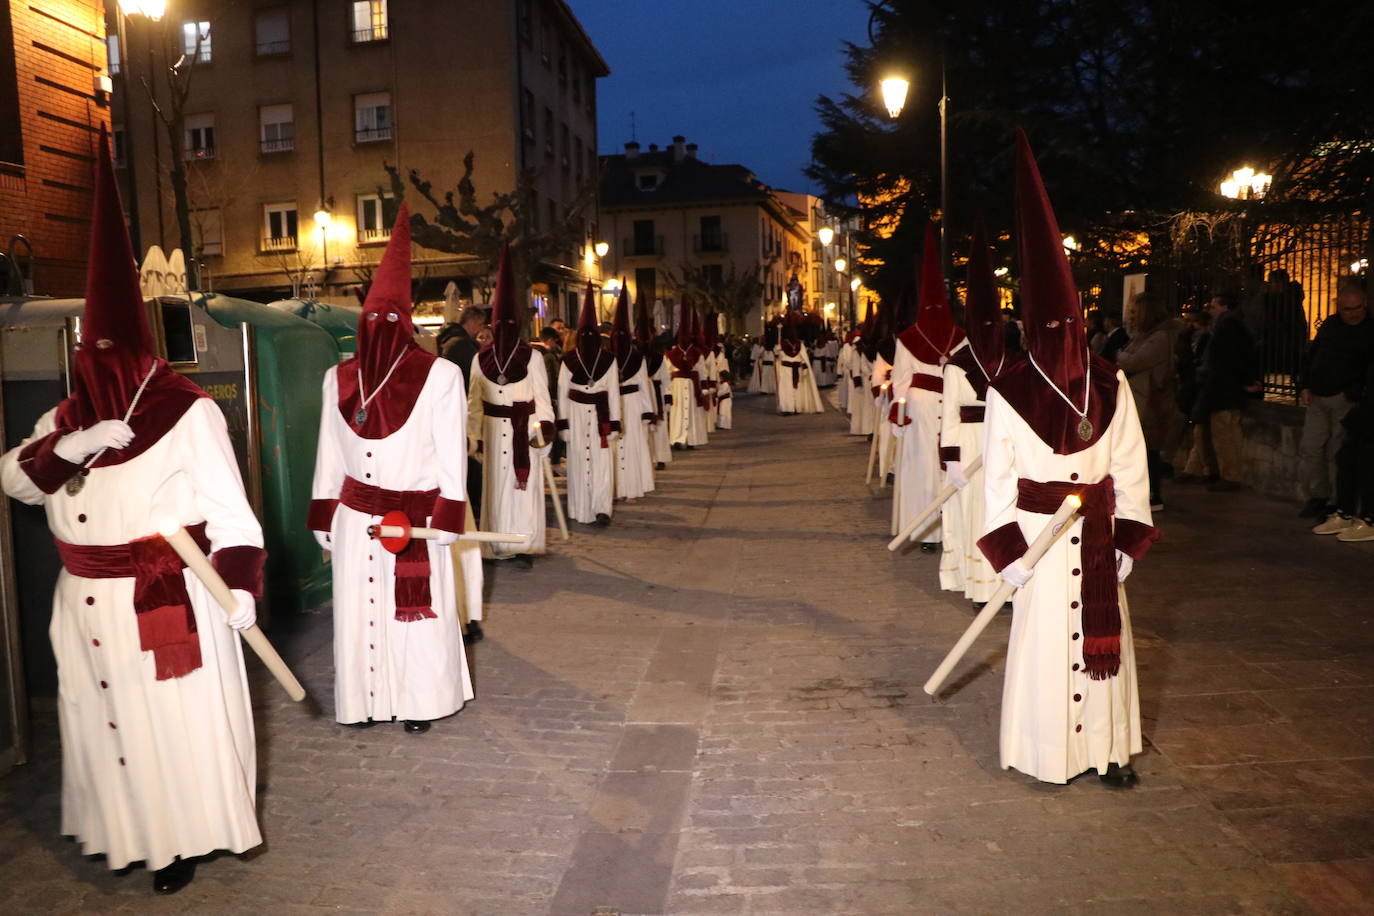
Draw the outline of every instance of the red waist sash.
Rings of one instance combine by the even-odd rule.
[[[535,412],[535,405],[533,400],[515,402],[510,405],[499,405],[483,400],[483,410],[488,416],[511,420],[513,429],[513,463],[516,479],[516,488],[520,490],[526,489],[531,467],[528,422]]]
[[[1121,625],[1113,525],[1115,506],[1114,480],[1109,476],[1094,484],[1060,481],[1040,482],[1023,478],[1018,481],[1018,508],[1024,511],[1049,515],[1057,511],[1067,496],[1076,494],[1082,501],[1079,513],[1083,519],[1080,555],[1082,567],[1073,570],[1073,575],[1081,578],[1081,614],[1084,643],[1083,652],[1085,669],[1093,680],[1103,680],[1119,674]]]
[[[800,383],[800,375],[802,367],[807,366],[806,362],[799,360],[782,360],[781,365],[791,369],[792,375],[792,383],[793,387],[798,387]]]
[[[438,617],[433,610],[429,579],[431,571],[427,540],[414,539],[396,556],[394,593],[396,608],[394,617],[397,621],[409,622]],[[358,512],[379,517],[397,509],[404,512],[414,526],[424,526],[428,521],[439,493],[438,489],[426,491],[395,491],[369,485],[349,476],[345,478],[339,499],[342,504]]]
[[[925,373],[914,373],[911,382],[911,387],[931,391],[937,393],[943,393],[943,380],[941,376]]]
[[[984,422],[985,416],[985,406],[961,406],[959,410],[960,423],[980,423]]]
[[[663,410],[664,398],[663,394],[662,383],[657,380],[653,380],[652,385],[654,396],[654,413],[655,421],[661,421],[663,416]]]
[[[592,406],[595,410],[600,441],[601,448],[608,448],[608,437],[612,429],[609,411],[609,401],[608,392],[604,391],[596,392],[585,392],[572,389],[569,393],[569,399],[577,403]]]
[[[54,539],[64,566],[70,575],[88,579],[134,578],[133,602],[138,624],[141,650],[153,652],[157,681],[182,677],[201,667],[202,658],[194,615],[182,571],[186,567],[180,557],[161,535],[154,535],[121,545],[76,545]],[[203,522],[186,528],[203,552],[209,553],[210,543],[205,533],[206,526]]]

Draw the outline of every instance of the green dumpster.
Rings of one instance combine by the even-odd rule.
[[[269,303],[269,307],[293,314],[321,327],[331,335],[338,347],[341,359],[353,355],[357,348],[357,329],[361,314],[361,307],[329,304],[305,299],[286,299]]]

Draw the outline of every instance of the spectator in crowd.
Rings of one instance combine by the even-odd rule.
[[[556,325],[562,325],[561,320],[556,319],[540,331],[539,351],[544,363],[549,384],[551,403],[557,403],[557,384],[558,372],[564,352],[562,344],[563,339],[562,334]],[[559,436],[555,436],[549,458],[556,468],[564,455],[564,444]]]
[[[1306,409],[1300,445],[1300,474],[1306,500],[1300,514],[1305,517],[1328,518],[1337,511],[1332,503],[1336,456],[1341,447],[1346,416],[1362,398],[1371,361],[1374,357],[1374,320],[1368,313],[1366,290],[1360,278],[1346,276],[1339,284],[1336,313],[1323,321],[1303,358],[1298,377],[1299,402]]]
[[[460,366],[465,383],[469,379],[472,361],[480,348],[477,338],[478,333],[487,326],[488,319],[486,309],[475,305],[471,305],[463,309],[455,329],[452,323],[443,329],[440,336],[444,340],[439,353],[446,359]]]
[[[1206,346],[1210,339],[1210,315],[1203,307],[1193,306],[1185,311],[1182,318],[1182,329],[1175,351],[1176,403],[1185,420],[1190,416],[1198,391],[1197,380]]]
[[[1130,334],[1124,325],[1121,312],[1114,309],[1104,309],[1100,313],[1104,330],[1106,335],[1099,353],[1105,359],[1111,362],[1116,362],[1117,356],[1121,350],[1129,342]]]
[[[1180,322],[1170,317],[1162,299],[1149,290],[1134,295],[1125,312],[1125,328],[1129,333],[1129,342],[1117,353],[1116,362],[1127,378],[1136,404],[1146,445],[1151,509],[1157,512],[1163,509],[1161,485],[1168,469],[1164,456],[1176,448],[1181,434],[1183,418],[1176,403],[1175,351],[1180,332]]]
[[[1015,308],[1003,308],[1002,312],[1005,347],[1008,353],[1017,353],[1022,352],[1022,330]]]
[[[1086,317],[1087,325],[1086,329],[1090,350],[1100,355],[1106,343],[1109,332],[1106,327],[1104,313],[1099,308],[1088,311]]]
[[[1290,376],[1299,371],[1308,342],[1308,323],[1303,305],[1305,294],[1301,284],[1292,280],[1285,269],[1280,268],[1269,272],[1263,296],[1264,319],[1262,342],[1264,371]]]
[[[1212,331],[1202,358],[1197,380],[1197,393],[1189,415],[1194,425],[1194,445],[1187,469],[1190,475],[1201,475],[1214,491],[1232,490],[1241,487],[1241,413],[1251,396],[1260,391],[1254,343],[1237,308],[1237,299],[1233,294],[1223,293],[1212,298],[1207,308],[1212,320]]]

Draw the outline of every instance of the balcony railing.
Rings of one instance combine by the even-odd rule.
[[[388,28],[384,25],[378,25],[368,28],[352,31],[352,43],[358,44],[381,41],[388,39]]]
[[[359,244],[376,244],[388,241],[390,237],[390,228],[380,228],[370,229],[364,228],[358,230],[358,240]]]
[[[393,126],[381,127],[355,130],[355,143],[365,143],[387,141],[392,140]]]
[[[280,55],[288,53],[290,49],[290,44],[289,40],[280,40],[276,41],[265,41],[257,42],[256,47],[256,52],[258,56],[267,56]]]
[[[266,154],[275,153],[290,152],[294,150],[294,138],[279,138],[275,139],[264,139],[260,141],[260,148],[262,153]]]
[[[625,238],[622,243],[622,251],[626,257],[649,256],[661,256],[664,252],[664,238],[661,234],[648,239]]]
[[[697,253],[720,253],[728,251],[728,234],[721,232],[693,236],[693,250]]]
[[[184,158],[188,161],[215,159],[216,155],[216,148],[212,145],[209,146],[189,147],[184,150]]]
[[[265,252],[287,252],[294,251],[298,245],[296,236],[287,236],[275,237],[269,236],[262,240],[262,250]]]

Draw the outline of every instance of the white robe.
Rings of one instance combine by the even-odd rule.
[[[897,507],[901,500],[902,477],[895,470],[901,458],[901,443],[894,426],[888,422],[891,406],[897,398],[892,386],[893,368],[880,353],[872,363],[870,374],[870,395],[873,388],[879,388],[879,393],[873,397],[874,433],[878,439],[877,456],[877,468],[878,480],[885,485],[887,473],[894,473],[894,489],[891,533],[895,535],[902,526],[897,523]]]
[[[851,364],[850,387],[850,434],[864,436],[874,434],[877,416],[874,397],[871,392],[873,362],[856,347],[855,354]]]
[[[640,498],[655,488],[653,459],[650,446],[651,420],[646,418],[654,413],[653,394],[642,359],[634,374],[621,381],[621,398],[622,432],[615,442],[617,464],[615,480],[617,498]],[[624,393],[628,388],[635,388],[631,393]]]
[[[661,412],[661,416],[650,428],[650,440],[652,456],[656,463],[667,464],[673,462],[669,429],[669,418],[672,387],[671,364],[666,357],[659,357],[659,365],[657,371],[650,378],[654,408]]]
[[[852,387],[850,366],[855,355],[855,351],[851,343],[847,342],[841,348],[836,360],[836,381],[839,409],[847,415],[851,414],[850,395]]]
[[[618,374],[613,357],[606,357],[610,364],[600,377],[585,384],[575,384],[566,363],[560,366],[558,389],[558,409],[560,417],[568,426],[560,433],[567,444],[566,480],[568,516],[581,523],[591,524],[599,514],[613,515],[615,432],[608,435],[606,447],[602,446],[595,405],[573,401],[570,396],[573,390],[589,394],[605,392],[607,396],[609,420],[613,425],[621,420]]]
[[[894,403],[905,398],[905,417],[911,424],[904,425],[900,443],[901,454],[897,463],[900,480],[894,500],[894,526],[899,532],[933,501],[944,483],[939,457],[940,433],[942,418],[942,393],[912,385],[914,375],[926,376],[942,384],[942,366],[921,362],[898,338],[892,374],[892,395]],[[943,541],[942,523],[938,518],[914,539],[920,542],[931,543]],[[954,564],[954,559],[942,556],[942,576],[947,574],[946,566]]]
[[[764,393],[762,360],[766,351],[762,344],[756,342],[750,348],[751,375],[747,390],[751,393]]]
[[[982,534],[985,509],[983,470],[967,475],[967,467],[982,454],[984,431],[983,422],[964,423],[960,418],[961,408],[984,408],[984,402],[979,400],[963,368],[948,362],[943,369],[943,398],[940,439],[941,449],[957,449],[959,460],[970,482],[945,503],[943,514],[943,550],[946,562],[941,564],[941,587],[950,590],[960,590],[973,602],[987,602],[997,588],[1001,580],[975,543]]]
[[[340,722],[437,719],[456,713],[473,694],[457,611],[456,582],[451,548],[428,541],[430,599],[435,617],[412,621],[396,620],[395,581],[396,557],[367,535],[367,528],[381,519],[339,503],[331,522],[335,677],[335,718]],[[443,499],[466,502],[466,396],[460,367],[441,358],[433,362],[409,416],[398,430],[380,440],[359,437],[338,410],[337,366],[327,370],[323,384],[323,405],[312,495],[314,500],[338,500],[346,477],[391,491],[438,491]],[[473,607],[469,599],[469,616],[480,620],[480,603]],[[425,525],[425,519],[410,519],[414,525]]]
[[[715,386],[715,429],[732,430],[733,410],[733,385],[728,379],[730,372],[729,362],[725,352],[722,348],[716,355],[713,377]]]
[[[254,729],[240,641],[226,623],[226,614],[192,572],[183,572],[201,645],[202,666],[181,677],[157,681],[153,653],[142,651],[133,600],[134,578],[86,579],[63,571],[58,574],[49,633],[59,672],[58,706],[62,756],[61,833],[79,839],[83,855],[104,854],[111,870],[142,860],[150,870],[165,867],[177,856],[194,857],[222,849],[240,853],[261,843],[255,810],[256,768]],[[63,488],[45,495],[18,463],[19,447],[0,458],[4,492],[26,504],[44,506],[54,537],[75,545],[117,545],[153,535],[168,521],[189,527],[205,520],[212,549],[263,545],[261,529],[246,498],[223,415],[210,399],[198,399],[154,446],[122,464],[92,470],[83,489],[71,496]],[[54,430],[55,409],[41,416],[30,438],[41,438]]]
[[[800,344],[796,357],[787,356],[780,345],[773,351],[777,371],[777,405],[779,413],[814,414],[823,411],[808,352],[804,344]],[[793,368],[789,363],[799,363],[796,385],[793,384]]]
[[[776,347],[770,348],[761,345],[759,361],[760,375],[760,391],[764,394],[776,394],[777,386],[776,357]]]
[[[467,441],[469,452],[483,463],[483,482],[480,521],[482,530],[533,535],[528,548],[510,544],[483,544],[483,552],[495,558],[509,558],[517,553],[542,554],[546,549],[546,524],[544,464],[553,445],[549,440],[543,448],[529,447],[530,469],[525,489],[518,489],[513,456],[513,443],[516,435],[526,437],[527,441],[539,441],[541,422],[553,424],[555,420],[544,362],[539,351],[532,351],[524,378],[502,386],[487,378],[477,358],[473,360],[468,394]],[[533,401],[535,411],[518,431],[510,418],[487,416],[483,402],[502,406]]]
[[[1015,594],[1001,717],[1001,764],[1045,781],[1061,784],[1091,768],[1103,773],[1109,763],[1125,764],[1142,749],[1137,678],[1125,590],[1121,588],[1121,663],[1118,675],[1106,680],[1091,680],[1082,666],[1081,611],[1070,608],[1070,602],[1081,601],[1082,579],[1071,571],[1082,568],[1081,549],[1074,543],[1082,533],[1082,520],[1076,520],[1041,560],[1028,583]],[[1123,374],[1118,372],[1117,404],[1108,429],[1091,447],[1071,455],[1056,455],[995,390],[988,393],[985,429],[984,475],[987,512],[983,527],[984,534],[1017,521],[1028,544],[1034,541],[1050,517],[1017,509],[1017,480],[1098,482],[1109,475],[1114,479],[1116,517],[1151,525],[1145,446],[1132,394]]]
[[[687,378],[671,377],[678,371],[666,355],[664,361],[670,373],[672,402],[668,418],[670,443],[674,446],[689,446],[694,447],[708,444],[708,436],[705,424],[705,410],[698,406],[698,400],[700,379],[704,377],[704,359],[698,358],[694,363],[691,370],[697,373],[697,381]]]

